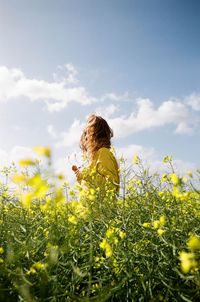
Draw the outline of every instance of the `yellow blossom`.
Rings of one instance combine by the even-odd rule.
[[[120,231],[119,234],[120,238],[123,239],[126,237],[126,233],[122,231]]]
[[[188,171],[187,174],[191,179],[193,176],[193,175],[192,171]]]
[[[161,236],[165,233],[165,230],[159,228],[157,231],[158,235]]]
[[[167,163],[172,161],[172,156],[167,155],[167,157],[166,155],[163,159],[163,163]]]
[[[46,268],[47,264],[41,263],[42,262],[37,262],[33,264],[27,273],[27,275],[34,274],[38,271],[42,270]]]
[[[107,257],[111,257],[113,253],[113,251],[111,245],[105,240],[107,239],[103,239],[99,246],[105,251],[106,258]]]
[[[12,177],[12,181],[15,183],[23,183],[27,180],[25,176],[23,175],[18,174],[14,174]]]
[[[197,268],[198,265],[196,260],[195,259],[195,255],[192,253],[188,253],[183,251],[179,253],[179,258],[181,262],[181,269],[183,273],[187,273],[191,270]]]
[[[178,185],[180,181],[178,176],[174,173],[173,173],[169,175],[171,180],[174,185]]]
[[[119,241],[117,237],[113,237],[112,240],[114,244],[117,244]]]
[[[160,225],[164,225],[165,223],[165,216],[163,214],[161,217],[160,215],[159,221]]]
[[[169,181],[168,180],[167,174],[163,174],[161,180],[163,182]]]
[[[146,222],[144,222],[143,225],[143,227],[147,228],[150,227],[150,223]]]
[[[107,244],[106,239],[103,239],[99,246],[103,249],[105,249],[106,245]]]
[[[155,220],[154,222],[153,220],[153,228],[157,229],[158,228],[160,224],[159,220]]]
[[[105,250],[105,253],[106,257],[111,257],[113,254],[112,247],[108,244]]]
[[[30,208],[32,199],[32,193],[24,193],[21,198],[21,202],[23,207],[26,208]]]
[[[140,160],[139,156],[136,154],[135,154],[132,161],[133,164],[138,164]]]
[[[159,197],[162,197],[160,198],[164,197],[164,193],[165,192],[162,191],[158,192]]]
[[[187,243],[188,247],[192,250],[200,250],[200,238],[195,235],[191,236]]]
[[[33,149],[38,155],[43,156],[50,158],[51,156],[51,149],[49,147],[39,146],[35,146]]]
[[[31,159],[24,159],[19,161],[19,165],[23,167],[26,166],[24,167],[28,166],[31,166],[37,164]]]
[[[4,251],[3,247],[0,247],[0,254],[3,254],[4,252]]]
[[[114,233],[114,229],[113,228],[109,228],[106,232],[106,237],[110,238],[113,234]]]
[[[45,264],[40,262],[36,262],[36,263],[33,264],[35,265],[31,266],[38,270],[41,270],[45,268],[47,266]]]
[[[188,182],[188,179],[185,177],[183,177],[182,180],[185,184],[186,183]]]
[[[73,224],[76,224],[77,223],[77,219],[74,215],[70,215],[68,218],[68,221]]]

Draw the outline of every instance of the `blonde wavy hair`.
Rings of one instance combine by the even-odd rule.
[[[109,126],[106,120],[101,117],[94,114],[90,115],[87,121],[86,127],[83,132],[80,139],[80,148],[82,149],[83,153],[87,153],[87,156],[88,154],[90,160],[93,160],[97,151],[102,147],[111,148],[111,139],[113,136],[113,131]]]

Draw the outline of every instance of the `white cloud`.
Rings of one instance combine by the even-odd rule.
[[[46,163],[45,158],[40,157],[40,156],[33,151],[33,149],[27,147],[21,146],[14,146],[11,150],[7,151],[3,149],[0,149],[0,168],[4,166],[8,166],[9,165],[13,162],[18,166],[19,161],[23,159],[32,159],[39,160],[41,164]]]
[[[143,162],[145,168],[149,168],[150,169],[150,173],[154,173],[157,172],[162,174],[163,173],[169,172],[171,171],[167,165],[162,162],[163,158],[161,158],[154,148],[150,147],[144,147],[140,145],[136,145],[132,144],[126,146],[122,148],[117,148],[117,156],[119,159],[122,155],[126,160],[127,158],[127,165],[132,163],[132,158],[133,160],[134,155],[138,155],[142,161],[142,164]],[[174,170],[181,175],[185,175],[188,171],[195,171],[198,167],[192,162],[182,161],[184,160],[178,159],[173,159],[172,163],[173,163]],[[137,165],[133,166],[133,170],[135,169],[137,172]]]
[[[56,148],[65,147],[72,147],[79,144],[80,137],[84,127],[84,124],[79,121],[80,120],[75,119],[74,121],[67,131],[65,131],[58,133],[53,126],[54,125],[49,125],[47,129],[47,130],[51,137],[56,139],[57,143],[55,144]]]
[[[20,69],[14,68],[9,69],[8,67],[4,66],[0,66],[0,102],[6,102],[10,100],[22,97],[26,98],[32,102],[39,101],[44,101],[47,107],[50,112],[57,112],[62,110],[67,107],[70,102],[74,102],[78,103],[82,105],[89,105],[96,102],[115,101],[121,101],[128,100],[129,96],[127,92],[121,95],[119,95],[113,92],[104,94],[98,98],[90,95],[86,87],[80,85],[77,77],[78,73],[74,66],[70,63],[63,66],[58,66],[59,74],[55,73],[53,75],[54,82],[53,80],[52,82],[39,79],[32,79],[27,77]]]
[[[119,106],[113,105],[115,104],[110,104],[110,105],[102,107],[97,107],[95,111],[96,114],[101,116],[105,118],[106,119],[110,117],[115,113],[119,111]]]
[[[77,72],[72,64],[67,64],[66,67],[68,71],[68,76],[64,79],[57,82],[49,82],[42,80],[34,79],[30,79],[25,76],[23,72],[19,69],[9,69],[4,66],[0,66],[0,101],[5,102],[9,100],[21,97],[25,97],[32,101],[36,101],[40,100],[45,102],[49,111],[59,111],[66,107],[69,102],[76,102],[85,105],[87,105],[97,101],[95,98],[90,96],[85,87],[78,85],[74,87],[71,85],[77,83],[75,76]]]
[[[127,145],[124,147],[118,147],[116,151],[117,155],[120,158],[122,156],[126,159],[131,162],[134,156],[135,155],[139,155],[142,159],[146,160],[151,159],[155,156],[155,152],[154,148],[146,148],[140,145],[130,144],[131,145]]]
[[[137,132],[147,129],[173,124],[175,125],[177,133],[185,133],[192,132],[192,128],[189,124],[189,112],[186,105],[179,101],[173,100],[169,100],[164,102],[155,110],[153,103],[148,99],[137,99],[137,106],[136,110],[131,112],[129,116],[121,116],[114,118],[109,118],[109,123],[114,130],[115,128],[115,134],[117,138],[125,137]]]
[[[9,157],[6,151],[2,149],[0,149],[0,166],[7,164],[9,161]]]
[[[68,64],[65,65],[65,66],[68,71],[68,73],[67,82],[72,84],[76,84],[78,81],[76,77],[77,75],[77,71],[74,66],[70,63]]]
[[[103,107],[97,107],[95,112],[100,115],[104,117],[108,122],[111,127],[114,131],[115,137],[118,139],[129,136],[133,134],[147,129],[156,128],[171,124],[175,125],[175,133],[180,134],[192,134],[193,132],[192,123],[190,123],[190,117],[189,112],[186,105],[179,101],[173,100],[166,101],[161,104],[156,110],[153,104],[149,99],[137,99],[137,106],[136,110],[131,112],[128,116],[123,115],[117,117],[113,117],[114,114],[120,111],[120,107],[113,104]],[[73,124],[71,126],[68,130],[64,132],[58,133],[52,125],[48,125],[48,132],[52,138],[56,139],[56,147],[72,147],[79,143],[80,136],[85,124],[78,120],[74,120]]]
[[[21,146],[14,146],[10,152],[9,155],[9,159],[11,159],[16,162],[18,162],[20,160],[24,158],[36,158],[37,156],[35,152],[30,148]]]
[[[127,92],[121,95],[119,95],[114,92],[110,93],[107,93],[100,98],[100,101],[104,101],[102,102],[110,100],[111,101],[122,101],[130,99],[129,93]]]
[[[179,123],[175,131],[176,133],[181,134],[192,134],[193,132],[193,128],[188,125],[188,124],[184,122],[180,122],[182,123]]]
[[[26,158],[34,158],[38,157],[36,155],[31,148],[29,148],[21,146],[15,146],[8,152],[4,151],[6,150],[0,149],[0,166],[7,165],[8,165],[13,161],[16,163],[18,163],[19,160]]]
[[[48,125],[47,127],[47,131],[52,138],[56,138],[58,134],[55,129],[53,125]]]
[[[189,96],[185,98],[185,100],[186,104],[190,106],[193,110],[198,111],[200,111],[200,94],[194,93]]]

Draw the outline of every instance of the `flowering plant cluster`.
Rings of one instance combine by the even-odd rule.
[[[120,158],[121,184],[121,190],[119,195],[114,194],[113,190],[108,186],[96,189],[72,188],[65,182],[62,175],[43,174],[37,167],[38,163],[31,159],[25,159],[20,162],[22,171],[4,169],[6,177],[10,176],[17,189],[11,193],[7,185],[2,183],[0,189],[0,301],[126,301],[198,301],[200,294],[200,210],[199,172],[190,172],[184,177],[176,174],[173,167],[173,162],[171,156],[166,156],[163,161],[169,171],[162,175],[152,174],[143,166],[142,161],[137,154],[133,160],[132,167],[127,167],[124,160]],[[51,150],[38,146],[34,151],[47,158],[47,170],[51,168]]]

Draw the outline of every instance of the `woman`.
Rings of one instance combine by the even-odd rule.
[[[80,142],[80,146],[84,154],[86,154],[89,160],[89,165],[85,169],[81,170],[75,166],[72,166],[72,169],[75,173],[78,181],[81,185],[85,185],[91,188],[104,188],[108,185],[117,192],[119,191],[120,180],[119,173],[119,167],[116,159],[111,149],[111,139],[113,136],[113,131],[109,126],[106,120],[99,116],[92,114],[87,121],[86,127],[81,136]]]

